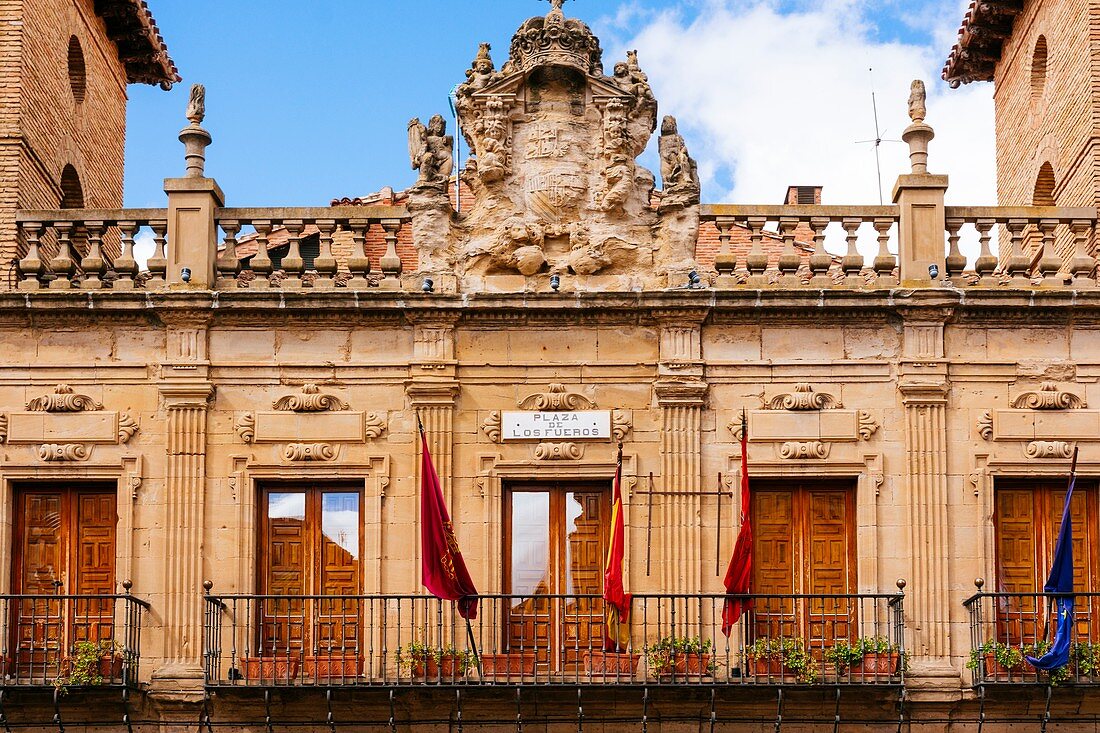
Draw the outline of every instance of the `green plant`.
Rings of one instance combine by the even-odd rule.
[[[445,658],[454,660],[454,671],[459,674],[465,674],[475,663],[476,656],[471,652],[466,650],[460,650],[452,646],[447,646],[438,652],[436,659],[440,662]]]
[[[71,686],[97,686],[105,684],[100,661],[120,658],[124,650],[121,644],[110,640],[96,642],[87,640],[74,643],[72,654],[62,666],[62,670],[54,680],[54,685],[63,695]]]
[[[413,641],[409,643],[404,647],[400,647],[395,654],[396,660],[401,671],[407,673],[411,673],[415,667],[424,665],[428,660],[437,658],[437,651],[427,645],[420,642]]]
[[[819,677],[819,671],[816,662],[811,654],[807,651],[803,642],[799,639],[761,637],[745,649],[747,659],[754,662],[758,660],[776,661],[780,663],[785,670],[795,675],[798,681],[809,684],[816,682]]]
[[[983,669],[986,657],[991,655],[996,663],[1002,667],[1009,670],[1019,669],[1024,664],[1024,652],[1019,648],[993,640],[989,640],[977,648],[972,650],[966,668],[973,670]]]
[[[672,666],[674,659],[677,655],[692,655],[701,657],[710,653],[713,646],[711,640],[703,640],[700,636],[690,637],[681,637],[670,635],[661,639],[650,647],[647,652],[647,662],[650,667],[657,670],[668,670]]]
[[[1100,643],[1084,642],[1077,642],[1071,648],[1071,659],[1079,676],[1091,677],[1100,675]]]
[[[901,670],[908,671],[908,654],[901,651],[900,647],[892,642],[886,637],[881,635],[872,637],[862,637],[853,643],[846,640],[837,641],[833,646],[824,650],[823,655],[824,660],[835,664],[839,672],[863,661],[866,655],[875,655],[882,656],[898,654],[901,661]]]

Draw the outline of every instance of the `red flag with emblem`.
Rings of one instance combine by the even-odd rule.
[[[478,606],[478,593],[471,578],[457,543],[438,476],[433,463],[425,434],[421,425],[422,452],[421,523],[423,585],[435,596],[443,600],[458,601],[458,613],[467,620],[476,618]]]
[[[724,581],[726,592],[731,595],[745,595],[750,593],[752,570],[752,532],[750,514],[750,497],[747,455],[748,430],[747,417],[743,414],[741,437],[741,524],[734,550]],[[743,613],[751,607],[751,600],[740,598],[726,598],[723,605],[722,618],[723,623],[722,628],[724,634],[729,637],[733,626]]]

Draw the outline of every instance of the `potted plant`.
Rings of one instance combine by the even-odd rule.
[[[891,643],[889,639],[883,636],[862,637],[853,643],[843,639],[825,650],[822,656],[825,661],[834,664],[839,674],[848,673],[855,677],[891,677],[899,675],[907,666],[907,657],[897,645]]]
[[[1090,680],[1100,677],[1100,643],[1086,642],[1077,642],[1071,648],[1071,662],[1076,678]]]
[[[537,653],[533,650],[516,650],[493,654],[482,654],[481,659],[482,674],[485,679],[518,681],[533,678],[535,674],[537,659]]]
[[[1020,648],[999,642],[995,640],[989,640],[977,648],[972,650],[966,668],[973,670],[982,670],[982,676],[989,679],[1000,680],[1007,680],[1022,674],[1024,663],[1024,653]]]
[[[475,657],[471,652],[458,650],[452,646],[440,650],[415,641],[398,650],[397,659],[400,670],[417,680],[436,681],[452,681],[465,676],[473,665]]]
[[[74,643],[72,655],[63,659],[58,677],[54,680],[54,685],[63,692],[73,686],[98,686],[117,680],[122,682],[123,672],[123,646],[111,640],[96,642],[87,640]]]
[[[711,674],[713,670],[711,659],[712,642],[698,637],[685,637],[669,636],[661,639],[648,649],[647,663],[652,674],[657,677],[673,677],[700,678]]]
[[[291,651],[290,653],[276,654],[272,656],[252,657],[245,657],[241,659],[245,680],[263,680],[288,682],[297,677],[300,665],[299,651]]]
[[[354,678],[362,674],[364,658],[340,649],[331,649],[329,650],[317,650],[313,655],[304,657],[302,668],[302,674],[304,678],[323,680]]]
[[[447,646],[438,653],[438,666],[440,678],[445,681],[452,681],[466,676],[471,667],[475,665],[475,656],[472,652],[458,649],[452,646]]]
[[[751,666],[754,676],[771,681],[783,681],[788,678],[807,684],[812,684],[818,680],[819,674],[816,662],[801,640],[790,638],[779,638],[761,637],[745,649],[745,655]]]
[[[630,678],[634,675],[641,655],[630,652],[624,653],[594,649],[584,652],[583,657],[584,668],[590,677]]]

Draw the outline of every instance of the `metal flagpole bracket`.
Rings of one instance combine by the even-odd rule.
[[[646,561],[646,577],[651,576],[651,563],[654,497],[658,496],[681,497],[715,497],[718,504],[718,532],[720,538],[721,532],[721,502],[724,497],[734,498],[733,490],[727,491],[723,489],[722,474],[719,474],[718,485],[714,491],[688,491],[656,490],[653,475],[649,473],[649,489],[642,491],[635,490],[632,494],[647,496]],[[720,556],[721,544],[719,540],[716,544],[716,575],[720,575]]]
[[[778,690],[778,698],[776,718],[774,726],[774,733],[781,733],[782,727],[782,719],[784,698],[783,693],[783,689],[781,686]]]

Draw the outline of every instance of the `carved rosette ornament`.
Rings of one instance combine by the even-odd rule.
[[[536,446],[534,450],[534,455],[537,460],[543,461],[566,460],[582,460],[584,455],[584,450],[582,446],[576,443],[567,442],[565,443],[541,443]]]
[[[338,452],[333,445],[325,443],[297,443],[287,445],[284,451],[284,456],[287,461],[298,462],[325,462],[335,460]]]
[[[1025,453],[1028,458],[1039,459],[1045,458],[1052,459],[1068,459],[1072,457],[1073,453],[1073,447],[1069,442],[1063,441],[1032,441],[1025,447]]]
[[[368,440],[374,440],[379,438],[386,432],[388,425],[386,416],[375,413],[369,413],[364,416],[365,435]]]
[[[808,411],[839,409],[843,407],[842,403],[832,394],[814,392],[812,386],[808,383],[801,383],[796,385],[793,392],[777,395],[766,403],[765,410]]]
[[[288,412],[307,413],[348,410],[349,406],[335,395],[322,393],[317,385],[311,383],[303,385],[301,394],[285,396],[273,402],[273,406],[276,410]]]
[[[993,416],[991,411],[984,411],[976,422],[976,429],[983,440],[988,441],[992,440],[994,433]]]
[[[26,405],[27,410],[33,412],[68,413],[103,410],[103,405],[97,402],[89,396],[75,393],[71,386],[64,384],[60,384],[55,387],[54,393],[30,400]]]
[[[86,461],[90,456],[90,448],[83,444],[44,444],[39,446],[38,453],[39,458],[43,461],[50,462],[75,462]]]
[[[794,441],[783,443],[779,449],[779,457],[786,460],[823,460],[829,457],[831,449],[829,444],[818,441],[809,441],[803,442]]]
[[[1044,382],[1037,391],[1024,392],[1016,397],[1011,404],[1014,409],[1050,410],[1084,409],[1087,405],[1083,398],[1075,394],[1063,391],[1053,382]]]
[[[502,415],[500,411],[491,411],[482,422],[479,429],[494,443],[500,443],[502,436]]]
[[[127,413],[120,413],[118,420],[118,436],[120,444],[125,444],[139,431],[139,424],[134,418]]]
[[[237,434],[243,442],[250,444],[254,441],[255,437],[256,418],[254,413],[243,413],[238,417],[234,427]]]
[[[596,409],[596,403],[586,396],[577,392],[570,392],[563,384],[550,384],[547,392],[529,395],[518,403],[520,407],[526,410],[545,412],[561,412]]]

